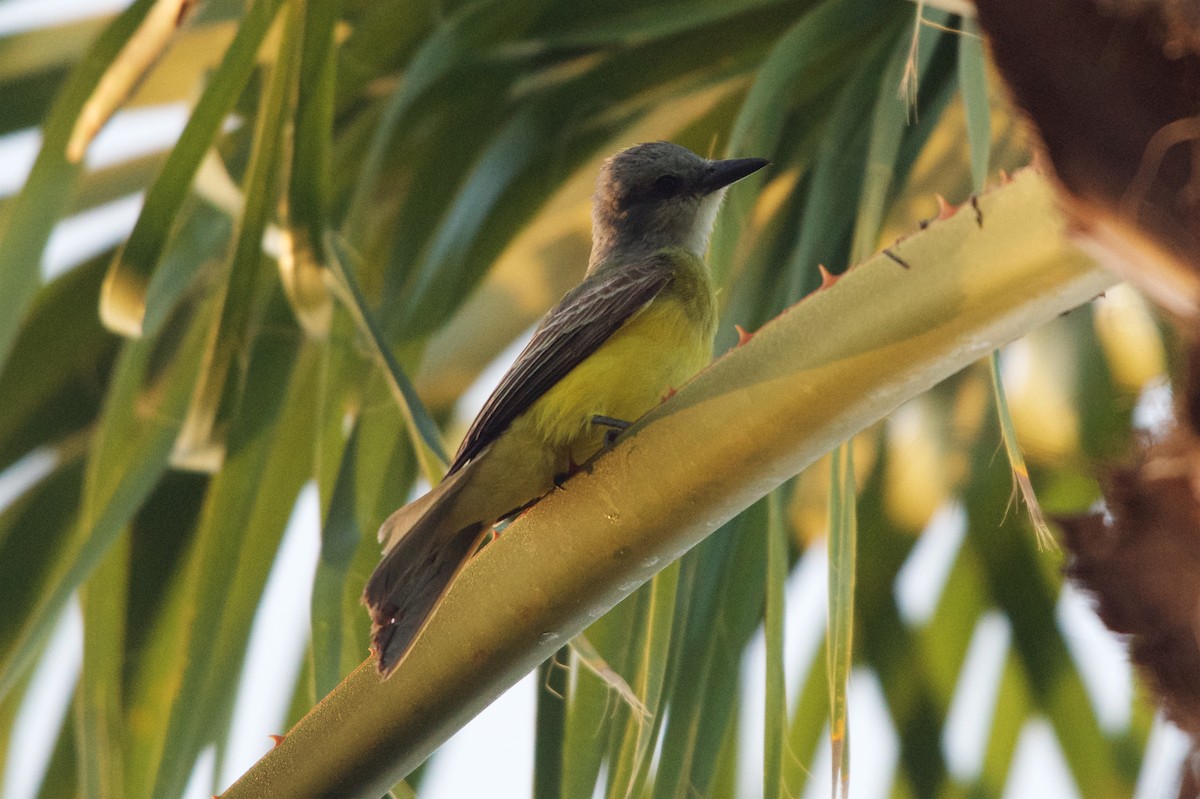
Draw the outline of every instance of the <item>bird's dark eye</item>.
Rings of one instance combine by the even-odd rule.
[[[672,175],[662,175],[655,180],[654,187],[654,191],[657,196],[663,198],[671,197],[678,193],[680,187],[680,183],[678,178]]]

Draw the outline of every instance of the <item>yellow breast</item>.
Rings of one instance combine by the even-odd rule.
[[[535,402],[514,426],[526,426],[550,448],[556,449],[579,464],[600,450],[607,429],[591,423],[596,414],[630,422],[640,417],[709,362],[715,328],[715,299],[705,276],[684,275],[641,311],[632,317],[593,353]]]

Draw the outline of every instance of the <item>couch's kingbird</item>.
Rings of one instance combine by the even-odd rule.
[[[726,186],[766,166],[764,158],[708,160],[668,141],[637,145],[608,158],[601,169],[593,202],[593,245],[586,277],[546,314],[532,337],[473,422],[443,481],[422,497],[393,513],[378,531],[386,553],[365,587],[363,599],[373,619],[373,645],[379,671],[385,676],[393,672],[452,581],[497,521],[510,517],[553,489],[556,479],[598,452],[612,432],[639,417],[710,361],[717,318],[715,294],[703,260],[716,213]]]

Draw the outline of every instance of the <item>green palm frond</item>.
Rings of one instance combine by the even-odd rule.
[[[382,795],[506,686],[539,667],[535,796],[740,797],[746,784],[776,796],[804,794],[830,714],[829,679],[866,670],[877,679],[899,741],[893,795],[1001,796],[1023,724],[1045,718],[1083,797],[1129,796],[1138,778],[1151,717],[1142,699],[1124,730],[1101,725],[1055,617],[1061,555],[1038,551],[1023,509],[1009,507],[1012,481],[981,356],[1035,330],[998,360],[1031,484],[1051,515],[1081,511],[1096,502],[1095,460],[1121,452],[1142,387],[1164,370],[1160,332],[1137,300],[1077,309],[1114,281],[1068,244],[1044,181],[1030,172],[998,180],[1030,161],[1023,126],[993,86],[974,22],[906,0],[440,3],[393,0],[211,0],[189,6],[116,112],[187,106],[187,125],[174,143],[95,165],[68,148],[82,110],[156,3],[139,0],[120,13],[0,37],[1,134],[39,131],[40,150],[20,190],[0,200],[0,473],[31,477],[0,505],[0,743],[7,745],[53,627],[76,595],[84,614],[84,665],[42,786],[43,795],[179,797],[206,747],[223,754],[255,612],[300,491],[312,482],[320,501],[321,543],[312,592],[312,636],[291,715],[323,703],[229,795]],[[649,417],[633,437],[490,544],[438,614],[405,673],[382,685],[365,665],[368,619],[357,598],[379,554],[374,530],[441,465],[459,430],[455,406],[485,368],[580,276],[586,263],[589,197],[598,161],[622,146],[667,138],[706,154],[771,158],[772,169],[730,189],[709,256],[721,292],[720,361]],[[783,600],[803,551],[830,528],[827,451],[848,441],[839,509],[856,513],[857,553],[833,578],[855,593],[834,625],[854,647],[822,646],[795,669],[783,667],[793,614]],[[1012,632],[979,774],[952,774],[942,742],[975,627],[997,612]],[[935,509],[961,506],[967,528],[929,618],[906,617],[894,586]],[[47,279],[41,266],[52,232],[64,220],[134,194],[143,196],[139,218],[122,241]],[[762,629],[768,651],[765,729],[743,729],[744,654]],[[746,781],[737,752],[752,737],[765,739],[764,775]],[[940,221],[934,193],[962,202],[986,183],[1000,186]],[[838,275],[860,265],[825,290],[820,265]],[[736,326],[760,333],[736,350]],[[907,75],[917,80],[914,103],[900,92]]]

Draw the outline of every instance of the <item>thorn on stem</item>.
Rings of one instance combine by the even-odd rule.
[[[832,287],[840,279],[840,275],[834,275],[822,264],[818,264],[818,270],[821,277],[821,284],[817,291],[825,290]]]
[[[936,219],[939,221],[947,219],[951,217],[957,212],[958,208],[950,203],[940,194],[935,194],[938,207],[938,213]]]
[[[972,195],[970,201],[971,207],[974,209],[976,218],[977,226],[982,229],[983,225],[983,216],[979,204],[977,195]]]
[[[906,270],[911,268],[910,264],[905,260],[896,254],[889,248],[882,251],[885,256],[892,260]]]

